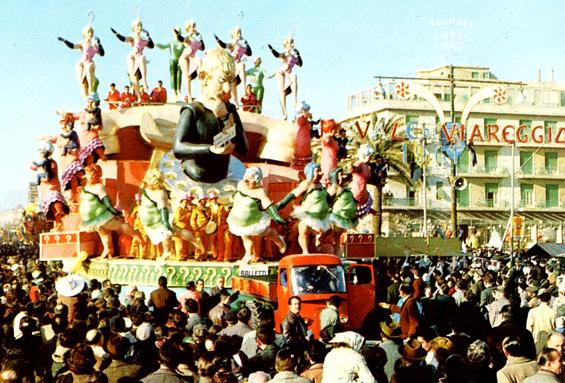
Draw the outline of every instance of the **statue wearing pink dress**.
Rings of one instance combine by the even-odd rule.
[[[321,127],[322,132],[321,143],[321,168],[323,173],[322,184],[327,185],[329,182],[330,171],[337,167],[338,162],[337,157],[337,153],[339,148],[337,141],[333,138],[338,126],[333,119],[329,120],[321,120]]]
[[[299,106],[297,110],[296,127],[297,127],[295,143],[295,148],[291,164],[291,168],[298,170],[301,177],[305,174],[303,173],[305,165],[312,161],[311,134],[311,125],[310,121],[312,117],[310,110],[310,106],[303,101]]]

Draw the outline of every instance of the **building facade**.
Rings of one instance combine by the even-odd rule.
[[[514,82],[507,84],[500,80],[486,67],[453,67],[453,82],[449,78],[451,67],[445,66],[436,69],[418,72],[413,81],[432,91],[449,120],[453,104],[456,122],[460,122],[462,112],[473,95],[486,86],[498,84],[506,88],[507,101],[500,106],[488,98],[475,105],[463,127],[457,131],[466,142],[472,142],[474,151],[466,149],[456,163],[457,176],[465,179],[467,186],[457,192],[458,206],[458,224],[465,228],[476,227],[482,243],[486,244],[495,230],[501,237],[507,228],[512,205],[516,216],[524,217],[523,234],[526,242],[534,242],[544,236],[544,240],[562,242],[565,209],[565,85],[552,82]],[[393,236],[420,235],[422,231],[424,203],[428,217],[428,230],[432,236],[449,230],[451,160],[442,153],[441,131],[448,134],[455,132],[441,125],[435,110],[427,100],[414,96],[406,100],[396,97],[394,90],[395,81],[384,84],[380,80],[378,86],[348,96],[345,124],[367,120],[371,114],[386,118],[395,115],[401,116],[404,124],[395,134],[406,134],[406,130],[428,132],[425,144],[419,141],[420,151],[425,150],[430,159],[426,172],[427,187],[425,194],[422,185],[414,190],[403,183],[392,173],[383,190],[383,235]]]

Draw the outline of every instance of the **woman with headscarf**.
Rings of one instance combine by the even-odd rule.
[[[365,360],[360,351],[366,339],[359,334],[351,331],[338,333],[330,342],[332,350],[325,356],[322,383],[377,383],[369,369]]]

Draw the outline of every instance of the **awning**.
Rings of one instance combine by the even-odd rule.
[[[525,252],[526,257],[537,255],[535,256],[543,255],[553,257],[565,257],[565,244],[549,243],[538,243],[533,246]]]
[[[489,223],[500,222],[507,222],[511,216],[509,210],[501,211],[472,211],[466,210],[457,212],[457,219],[459,223],[466,224],[477,222]],[[565,212],[531,212],[515,211],[514,216],[523,216],[526,222],[541,223],[565,223]],[[449,222],[451,215],[450,210],[445,210],[431,209],[427,211],[428,218],[433,222],[439,222],[444,221]],[[396,214],[400,213],[414,220],[423,220],[423,210],[401,210],[403,211],[388,210],[387,212],[391,214]]]

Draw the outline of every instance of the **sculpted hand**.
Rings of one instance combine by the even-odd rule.
[[[230,142],[224,146],[218,146],[212,145],[208,148],[212,153],[220,155],[226,155],[231,154],[234,150],[236,145]]]

